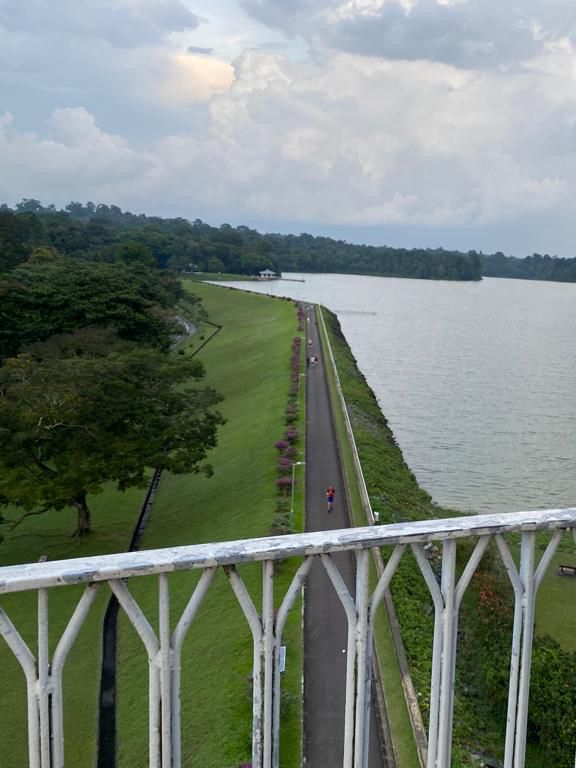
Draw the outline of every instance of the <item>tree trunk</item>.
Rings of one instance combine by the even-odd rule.
[[[74,505],[77,511],[77,528],[74,535],[79,537],[83,537],[91,532],[91,514],[87,504],[85,492],[80,492],[76,497],[74,501]]]

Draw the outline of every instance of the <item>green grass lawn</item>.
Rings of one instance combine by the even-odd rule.
[[[75,511],[66,510],[29,518],[11,533],[7,525],[3,526],[4,543],[0,545],[0,565],[37,561],[44,553],[52,560],[81,557],[123,551],[127,549],[135,522],[145,494],[144,489],[134,489],[122,494],[108,487],[104,492],[89,499],[93,514],[94,533],[81,541],[70,536],[75,527]],[[94,764],[97,718],[97,702],[100,674],[101,623],[106,604],[107,588],[103,586],[101,592],[78,637],[64,669],[65,745],[67,766],[89,766]],[[2,717],[2,768],[22,768],[27,762],[26,691],[24,675],[5,643],[0,641],[0,667],[2,671],[2,685],[0,693],[0,710]],[[35,592],[1,596],[0,603],[35,655],[37,647],[37,604]],[[76,587],[63,587],[49,590],[50,646],[52,652],[83,590]],[[18,512],[7,512],[8,519],[18,519]]]
[[[148,548],[262,536],[269,532],[277,501],[274,443],[285,431],[284,414],[289,386],[291,342],[298,329],[294,303],[197,283],[193,290],[201,295],[211,321],[223,327],[199,353],[207,371],[207,382],[225,396],[221,409],[228,422],[220,431],[218,447],[210,455],[215,475],[164,476],[141,547]],[[182,663],[182,745],[184,765],[206,768],[233,768],[250,759],[252,639],[249,628],[223,574],[219,574],[185,641]],[[119,768],[147,765],[147,713],[141,693],[147,682],[147,664],[140,641],[125,619],[120,624],[118,709],[119,721]],[[300,698],[301,664],[300,611],[296,605],[286,631],[287,661],[283,700],[282,766],[298,766],[300,759]],[[197,579],[197,574],[180,574],[170,577],[172,620],[173,627]],[[130,587],[156,628],[157,589],[154,579],[131,580]],[[242,566],[241,573],[256,605],[260,606],[261,566]],[[278,604],[288,584],[294,564],[284,564],[278,569],[275,584]],[[295,510],[302,510],[302,482],[298,487]],[[301,513],[295,524],[301,529]]]
[[[571,536],[564,534],[552,559],[537,594],[536,606],[535,630],[537,635],[550,635],[566,650],[576,652],[576,610],[572,609],[576,602],[576,577],[559,575],[558,568],[559,564],[576,566],[576,546]],[[535,567],[536,569],[550,538],[549,534],[538,533],[536,539]],[[509,536],[510,549],[518,568],[520,557],[519,536]]]

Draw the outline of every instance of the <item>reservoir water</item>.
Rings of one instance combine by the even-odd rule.
[[[375,393],[407,461],[421,485],[441,504],[467,511],[493,512],[576,506],[576,284],[487,279],[477,283],[445,282],[343,275],[285,275],[305,282],[278,281],[226,283],[235,287],[322,304],[338,314],[343,331],[360,368]]]

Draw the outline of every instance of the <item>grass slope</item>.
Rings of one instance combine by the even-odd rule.
[[[28,518],[12,532],[3,526],[4,542],[0,546],[0,565],[8,565],[36,561],[43,553],[56,560],[119,552],[127,549],[134,524],[146,491],[139,488],[121,494],[109,487],[102,493],[89,499],[93,515],[94,533],[81,541],[70,536],[75,526],[75,510],[51,512],[41,516]],[[101,625],[108,590],[103,586],[97,601],[83,626],[64,668],[65,757],[67,766],[92,766],[95,759],[97,716],[97,702],[100,675]],[[0,709],[2,720],[2,744],[0,764],[5,768],[20,768],[28,763],[25,679],[20,667],[4,642],[0,642],[0,667],[2,671],[2,685],[0,691]],[[36,656],[37,650],[37,601],[34,592],[1,596],[0,604]],[[49,590],[50,648],[52,653],[83,590],[76,587],[63,587]],[[8,519],[18,519],[19,514],[7,512]]]
[[[194,284],[193,290],[201,296],[211,322],[223,327],[199,353],[207,371],[207,381],[225,396],[221,409],[228,423],[221,429],[218,446],[209,457],[215,471],[212,479],[200,475],[163,477],[142,547],[147,548],[261,536],[269,532],[277,502],[274,443],[285,432],[284,413],[289,385],[290,346],[298,325],[293,303],[208,285]],[[223,574],[218,574],[185,642],[182,663],[182,733],[183,765],[207,768],[234,768],[250,758],[252,639],[247,624]],[[146,686],[147,666],[140,641],[125,620],[121,623],[119,651],[120,676],[118,695],[120,768],[147,765],[147,715],[142,700],[142,689]],[[284,728],[282,742],[282,766],[297,766],[300,754],[300,616],[296,606],[287,629],[288,669],[283,681]],[[179,574],[170,578],[172,618],[173,627],[197,579],[197,574]],[[132,580],[130,587],[156,629],[157,591],[154,580]],[[261,566],[243,566],[240,571],[258,609],[260,605]],[[292,569],[289,564],[280,566],[275,583],[276,595],[283,594]],[[301,509],[301,496],[295,507]]]

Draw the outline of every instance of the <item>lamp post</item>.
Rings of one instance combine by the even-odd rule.
[[[291,498],[291,502],[290,519],[292,523],[294,508],[294,496],[295,474],[295,467],[305,465],[305,461],[292,462],[292,475]]]

